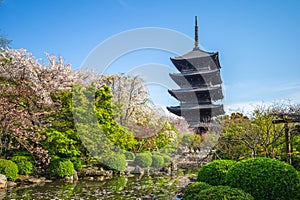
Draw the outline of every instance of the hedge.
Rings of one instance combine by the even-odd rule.
[[[48,173],[51,178],[63,178],[71,176],[74,172],[74,166],[72,162],[70,160],[66,159],[56,159],[52,161],[51,161],[47,168]]]
[[[235,161],[229,160],[215,160],[213,161],[208,163],[202,166],[198,172],[198,174],[197,181],[201,182],[205,182],[209,184],[214,186],[221,185],[226,185],[225,180],[227,171],[232,165],[236,163]]]
[[[226,180],[228,185],[235,187],[240,188],[246,192],[250,193],[255,199],[265,200],[270,199],[299,199],[299,188],[300,180],[299,175],[296,169],[290,165],[286,163],[276,160],[268,158],[251,158],[239,162],[230,168],[226,176]]]
[[[127,150],[124,154],[126,158],[126,160],[134,160],[135,158],[135,154],[132,152],[128,151]]]
[[[32,158],[27,156],[14,156],[10,159],[18,166],[19,174],[23,175],[27,175],[32,173],[34,169],[34,164],[33,166]]]
[[[182,200],[194,200],[195,198],[201,191],[209,188],[212,187],[212,186],[207,183],[203,182],[195,182],[191,184],[184,188],[182,192],[183,194]]]
[[[0,174],[4,174],[7,178],[9,180],[13,180],[13,181],[17,179],[18,175],[18,167],[13,161],[4,159],[0,159]]]
[[[234,188],[232,188],[228,186],[214,186],[207,189],[203,190],[197,195],[195,196],[194,200],[224,200],[228,199],[233,200],[254,200],[254,198],[249,194],[240,189]]]
[[[152,158],[152,165],[150,165],[154,168],[158,168],[157,169],[163,168],[165,164],[164,161],[164,157],[160,155],[153,155]]]
[[[125,170],[126,168],[126,158],[124,154],[116,153],[112,153],[112,154],[105,156],[102,161],[105,166],[109,169],[113,170],[115,172],[121,172]]]
[[[141,167],[144,168],[150,167],[152,164],[152,157],[150,153],[144,152],[146,153],[140,153],[136,155],[135,160],[134,162]]]

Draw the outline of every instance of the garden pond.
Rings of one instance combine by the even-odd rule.
[[[90,199],[109,199],[113,200],[118,199],[168,199],[176,200],[181,198],[176,197],[178,192],[178,184],[180,177],[178,176],[162,175],[136,176],[137,175],[130,177],[116,176],[111,179],[101,180],[80,180],[75,183],[70,183],[62,181],[56,181],[39,185],[24,188],[20,187],[9,189],[5,192],[0,193],[0,199],[8,200],[9,199],[37,200],[58,199],[68,200],[75,199],[83,199],[81,200]]]

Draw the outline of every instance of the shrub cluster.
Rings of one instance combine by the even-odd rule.
[[[18,175],[18,167],[13,161],[4,159],[0,159],[0,174],[4,174],[7,178],[9,180],[13,180],[13,181],[17,179]]]
[[[227,186],[214,186],[207,189],[201,191],[195,196],[193,200],[222,200],[226,199],[235,200],[254,200],[254,198],[249,194],[240,189],[234,188]]]
[[[197,181],[201,182],[205,182],[209,184],[214,186],[221,185],[225,185],[225,182],[226,174],[228,170],[235,162],[236,161],[228,160],[215,160],[211,162],[206,164],[202,167],[201,168],[198,173]]]
[[[151,153],[145,152],[146,153],[141,153],[137,154],[134,161],[135,163],[136,164],[143,168],[146,168],[151,166],[152,164],[152,157]]]
[[[19,174],[23,175],[27,175],[32,173],[34,169],[34,167],[33,162],[31,157],[27,156],[14,156],[10,159],[18,166]]]
[[[78,170],[82,169],[82,162],[80,158],[77,157],[73,157],[69,160],[73,163],[74,169],[78,171]]]
[[[299,175],[296,169],[290,165],[286,163],[276,160],[268,158],[256,158],[254,159],[249,159],[241,161],[236,164],[230,168],[227,174],[226,179],[228,185],[234,187],[240,188],[246,192],[250,193],[254,198],[262,200],[267,199],[299,199],[299,188],[300,180]]]
[[[158,168],[157,169],[163,168],[165,164],[164,161],[164,157],[160,155],[153,155],[152,158],[152,165],[150,165],[154,168]]]
[[[129,151],[125,151],[124,156],[125,154],[126,160],[134,160],[135,158],[135,154],[134,153]]]
[[[212,186],[207,183],[203,182],[195,182],[191,184],[184,188],[182,192],[183,194],[182,200],[194,200],[196,195],[198,195],[201,191],[209,188],[212,187]]]
[[[115,172],[121,172],[125,170],[126,168],[126,158],[124,154],[117,153],[113,153],[113,154],[108,155],[104,157],[102,161],[105,166],[109,169],[113,170]]]
[[[204,165],[199,171],[197,181],[200,181],[187,186],[183,191],[183,200],[196,199],[208,200],[227,199],[258,199],[262,200],[273,199],[286,199],[293,200],[300,199],[300,173],[292,166],[284,162],[268,158],[251,158],[246,160],[235,162],[227,160],[217,160]]]
[[[51,178],[63,178],[71,176],[74,172],[74,166],[72,162],[70,160],[66,159],[56,159],[52,161],[51,161],[47,168],[48,173]]]

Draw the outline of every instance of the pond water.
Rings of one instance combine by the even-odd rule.
[[[65,200],[78,199],[105,199],[109,199],[113,200],[118,199],[165,199],[180,199],[176,197],[178,190],[178,176],[157,175],[155,176],[137,176],[131,177],[115,176],[114,178],[102,181],[98,180],[80,180],[75,183],[69,183],[61,181],[56,181],[33,187],[23,188],[15,188],[7,190],[6,194],[2,194],[2,199],[16,199],[33,200],[61,199]]]

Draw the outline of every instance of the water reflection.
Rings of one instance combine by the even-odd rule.
[[[80,180],[76,183],[70,183],[59,181],[48,183],[34,187],[19,189],[21,188],[14,188],[7,191],[5,199],[20,199],[29,200],[33,199],[37,200],[58,199],[62,199],[66,200],[73,199],[89,199],[93,200],[100,199],[140,199],[173,199],[177,192],[178,181],[177,177],[165,176],[159,175],[161,176],[140,176],[128,177],[117,176],[112,179],[106,180],[95,180],[91,181],[85,180]]]

